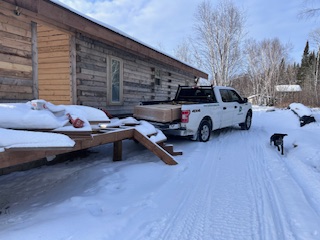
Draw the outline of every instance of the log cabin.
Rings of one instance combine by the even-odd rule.
[[[113,115],[129,114],[133,112],[133,107],[141,101],[160,100],[168,100],[173,98],[178,85],[194,85],[194,79],[199,77],[208,79],[208,74],[147,45],[105,24],[90,18],[56,1],[44,0],[1,0],[0,5],[0,102],[22,102],[34,99],[44,99],[54,104],[72,104],[85,105],[105,109]]]

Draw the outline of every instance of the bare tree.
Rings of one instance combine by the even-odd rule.
[[[287,56],[287,47],[280,43],[279,39],[276,38],[271,40],[267,39],[260,42],[253,40],[248,40],[245,44],[245,53],[247,65],[247,75],[251,81],[254,93],[259,97],[258,104],[262,104],[267,99],[275,99],[275,94],[274,87],[280,83],[282,79],[281,79],[284,63]]]
[[[318,103],[319,102],[318,89],[319,70],[320,66],[320,28],[318,28],[316,29],[310,33],[310,37],[313,43],[316,47],[317,49],[315,59],[314,68],[314,72],[313,87],[315,99],[316,103]]]
[[[230,82],[234,75],[238,72],[241,65],[241,56],[240,45],[244,35],[244,28],[245,18],[243,13],[229,0],[221,0],[214,8],[211,4],[210,1],[206,0],[199,4],[196,14],[195,35],[195,39],[193,42],[195,52],[194,56],[198,64],[202,65],[204,69],[208,71],[212,78],[212,84],[217,85],[230,85]]]
[[[174,55],[175,57],[183,62],[187,63],[192,65],[194,63],[194,59],[193,54],[192,47],[190,42],[189,39],[186,39],[178,45],[174,50]]]
[[[303,0],[302,7],[301,11],[299,13],[299,17],[302,18],[316,18],[319,16],[320,12],[320,5],[318,0]]]

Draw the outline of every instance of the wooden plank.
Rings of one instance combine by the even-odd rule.
[[[47,53],[50,52],[65,51],[69,52],[69,46],[64,45],[62,46],[58,46],[42,47],[38,47],[39,54],[40,53],[45,53],[43,52]]]
[[[69,38],[65,40],[57,40],[46,42],[38,41],[38,44],[39,48],[46,48],[60,46],[65,46],[69,44]]]
[[[29,94],[27,93],[7,92],[1,92],[0,90],[0,101],[3,102],[8,102],[9,99],[10,103],[12,101],[16,102],[25,101],[32,99],[33,99],[33,96],[30,92]]]
[[[51,98],[55,96],[64,97],[68,97],[66,98],[70,99],[70,94],[69,90],[71,89],[68,89],[68,91],[64,90],[59,90],[53,89],[50,91],[42,91],[41,86],[39,86],[39,88],[41,96],[48,96],[48,97],[50,96]],[[46,93],[47,92],[49,93]]]
[[[13,70],[18,71],[27,72],[31,73],[32,71],[32,66],[20,64],[12,63],[1,61],[0,62],[0,68],[6,70]]]
[[[13,34],[26,37],[31,38],[31,31],[30,26],[29,24],[29,29],[26,29],[2,22],[0,22],[0,31],[8,32]]]
[[[75,36],[71,36],[70,39],[70,60],[69,60],[71,64],[70,66],[71,76],[70,75],[71,79],[71,103],[73,104],[77,104],[77,67],[76,69],[77,64],[76,61],[77,61],[76,57],[77,57],[76,45],[76,41]]]
[[[67,67],[69,67],[70,62],[70,58],[68,54],[67,56],[65,53],[65,56],[57,57],[51,56],[51,58],[48,54],[48,57],[39,57],[39,64],[49,64],[54,65],[51,63],[68,63],[64,65]]]
[[[134,138],[135,139],[156,155],[163,161],[167,164],[170,165],[176,165],[177,163],[172,156],[157,144],[153,142],[146,136],[142,134],[138,131],[135,128],[133,136]]]
[[[38,69],[38,71],[40,75],[47,74],[70,74],[70,69],[68,68],[59,68],[61,69],[55,68],[44,68],[46,69],[40,68],[42,69]]]
[[[70,104],[70,96],[64,95],[65,96],[61,95],[50,95],[50,92],[48,95],[39,93],[39,98],[44,99],[45,99],[50,102],[55,103],[59,102],[63,102],[67,104]]]
[[[5,62],[10,63],[14,63],[18,64],[31,66],[32,64],[32,60],[29,58],[18,56],[2,53],[0,53],[0,59],[4,60],[5,58]],[[1,48],[0,52],[2,50]]]
[[[56,35],[52,35],[46,34],[46,35],[40,32],[39,31],[39,35],[38,40],[41,42],[45,42],[58,41],[62,41],[69,40],[69,36],[67,34],[63,34],[61,33]]]
[[[69,56],[68,52],[64,51],[56,51],[54,52],[45,52],[39,53],[39,58],[49,58],[62,57]]]
[[[0,45],[6,47],[13,48],[18,50],[27,51],[31,52],[31,41],[29,42],[24,41],[20,40],[16,40],[11,38],[2,37],[1,39],[0,37]]]
[[[81,73],[92,75],[93,75],[101,77],[106,77],[107,75],[107,73],[105,72],[98,72],[93,70],[89,70],[87,69],[81,68]]]
[[[32,86],[32,80],[30,79],[19,78],[9,77],[0,77],[0,84],[7,85],[24,86]]]
[[[13,55],[25,58],[31,59],[31,51],[29,50],[21,50],[17,49],[4,46],[1,46],[1,51],[2,53],[10,56],[11,55]],[[0,37],[1,39],[1,35]]]
[[[66,85],[54,84],[41,84],[41,91],[45,91],[60,90],[66,90],[70,91],[70,85]]]
[[[32,88],[28,86],[22,86],[6,85],[0,85],[0,90],[1,92],[14,93],[28,93],[32,94]]]
[[[32,66],[33,70],[32,74],[33,84],[33,95],[35,99],[38,99],[39,97],[38,70],[38,54],[37,35],[37,24],[34,22],[31,23],[32,42]]]
[[[41,68],[48,68],[55,69],[64,68],[68,68],[70,67],[70,63],[41,63]]]
[[[53,84],[52,80],[64,80],[64,83],[68,85],[69,85],[70,74],[66,74],[62,73],[63,74],[42,74],[39,76],[39,80],[50,80],[48,81],[47,82],[48,84]],[[45,82],[47,81],[41,81],[41,84],[47,83]],[[42,63],[41,66],[42,68]],[[55,81],[54,83],[56,83]]]

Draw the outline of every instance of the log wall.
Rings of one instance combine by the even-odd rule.
[[[160,100],[168,100],[174,98],[175,93],[178,85],[187,85],[192,84],[194,80],[194,76],[168,65],[164,65],[157,61],[141,57],[115,48],[102,42],[93,39],[82,34],[77,34],[76,38],[77,68],[77,104],[93,106],[93,107],[104,108],[114,114],[133,113],[133,107],[141,101]],[[114,105],[108,104],[108,90],[107,92],[108,82],[110,77],[107,70],[110,59],[113,56],[122,60],[123,66],[123,92],[124,100],[123,105]],[[160,81],[155,78],[154,70],[160,71]]]
[[[13,15],[11,10],[4,7],[5,6],[0,6],[0,102],[16,102],[30,100],[33,98],[33,88],[32,53],[32,42],[31,21],[26,22],[24,18],[16,18],[11,15]]]

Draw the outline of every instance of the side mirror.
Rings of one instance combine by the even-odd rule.
[[[244,98],[243,101],[245,103],[249,102],[248,101],[248,98]]]

